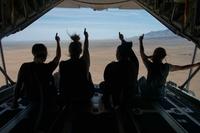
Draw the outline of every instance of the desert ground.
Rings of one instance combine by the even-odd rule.
[[[115,56],[116,48],[119,43],[118,41],[110,40],[106,41],[90,41],[90,47],[91,65],[90,69],[92,76],[93,82],[98,85],[103,79],[103,73],[106,66],[109,63],[116,60]],[[31,52],[31,49],[33,42],[4,42],[3,45],[6,63],[7,71],[8,75],[16,82],[18,71],[22,63],[32,61],[33,59]],[[165,61],[169,63],[179,65],[183,65],[191,63],[194,47],[195,45],[190,42],[179,44],[173,43],[175,44],[168,44],[164,42],[161,44],[154,40],[152,41],[144,40],[144,45],[146,53],[150,55],[156,47],[161,46],[166,49],[167,53],[167,57]],[[185,71],[171,72],[168,77],[168,79],[177,83],[177,85],[181,85],[188,77],[189,70]],[[146,69],[143,64],[139,52],[139,45],[136,39],[133,43],[133,49],[138,57],[140,64],[139,74],[138,79],[142,76],[146,76],[147,74]],[[199,72],[191,82],[190,89],[195,93],[196,97],[200,98],[200,88],[199,84],[200,74]],[[48,49],[48,58],[46,62],[50,61],[55,55],[55,42],[44,42]],[[61,60],[65,60],[69,58],[68,53],[68,43],[62,41],[62,56]],[[196,61],[200,61],[200,52],[198,49]],[[1,74],[0,80],[1,86],[5,82],[3,77]],[[58,68],[54,71],[57,72]]]

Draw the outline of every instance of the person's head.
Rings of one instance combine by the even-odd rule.
[[[129,49],[130,51],[129,47],[128,47],[125,45],[119,45],[117,48],[116,57],[118,61],[121,60],[128,59],[129,55]]]
[[[71,39],[74,41],[70,43],[69,48],[69,53],[71,58],[79,58],[82,51],[82,45],[80,41],[79,43],[80,37],[79,36],[75,34],[76,35],[71,36]]]
[[[152,57],[152,61],[155,62],[162,62],[162,60],[166,57],[167,53],[166,55],[166,50],[164,48],[160,47],[159,47],[155,49]]]
[[[36,43],[38,44],[34,44],[32,48],[32,53],[34,57],[34,61],[41,62],[43,63],[45,61],[47,57],[47,49],[45,45],[41,43]]]

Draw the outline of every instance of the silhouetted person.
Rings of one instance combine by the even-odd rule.
[[[37,114],[41,109],[42,108],[44,116],[51,112],[54,112],[56,108],[55,103],[56,92],[54,84],[54,82],[52,74],[58,65],[61,55],[60,42],[60,38],[58,37],[56,33],[55,39],[57,43],[56,54],[56,55],[53,60],[48,63],[44,63],[47,57],[47,49],[45,45],[40,43],[36,44],[33,45],[32,49],[32,53],[34,57],[33,61],[31,62],[23,63],[19,70],[18,75],[17,81],[15,89],[14,100],[13,107],[17,107],[18,105],[18,99],[21,98],[26,99],[32,106],[32,110],[30,113],[30,117],[36,120]]]
[[[141,92],[144,97],[152,99],[159,99],[163,97],[164,92],[164,88],[168,74],[170,73],[168,72],[173,72],[173,71],[189,69],[196,66],[200,66],[200,63],[193,64],[181,66],[169,64],[170,63],[164,63],[162,62],[163,60],[166,56],[167,55],[165,49],[160,47],[156,48],[154,51],[152,56],[147,56],[144,51],[143,43],[143,39],[144,35],[143,35],[139,37],[140,45],[140,53],[144,64],[147,69],[148,72],[146,80],[144,77],[139,80],[140,84],[140,88],[142,92]]]
[[[66,104],[76,105],[82,108],[86,107],[90,103],[90,99],[92,96],[92,92],[91,90],[93,86],[91,79],[91,76],[89,72],[90,62],[90,58],[89,51],[88,46],[89,48],[88,34],[85,28],[84,33],[85,39],[84,43],[83,50],[82,49],[82,45],[80,41],[80,37],[76,34],[70,37],[74,41],[70,43],[69,48],[70,59],[65,61],[61,61],[60,64],[59,68],[60,72],[60,85],[61,93],[64,97],[64,98]],[[82,51],[83,51],[82,57],[81,55]]]
[[[90,106],[90,101],[93,94],[91,90],[93,89],[93,85],[89,71],[90,63],[89,44],[87,32],[85,28],[84,33],[85,38],[84,42],[83,51],[82,49],[82,45],[80,41],[79,42],[80,38],[79,36],[75,34],[76,35],[71,36],[72,41],[69,46],[69,49],[70,59],[63,61],[60,62],[59,70],[60,74],[60,91],[61,95],[64,99],[64,103],[68,108],[68,109],[65,116],[69,115],[70,117],[66,118],[65,124],[69,122],[66,121],[70,121],[73,133],[90,132],[91,125],[90,122],[90,115],[89,111],[91,104]],[[62,131],[65,132],[67,131]]]
[[[121,40],[122,44],[117,47],[116,55],[117,61],[114,61],[108,64],[105,69],[104,74],[104,83],[105,87],[103,99],[104,103],[107,108],[110,108],[109,105],[113,104],[114,107],[130,107],[132,104],[135,96],[137,92],[137,79],[138,75],[139,63],[137,58],[131,47],[132,47],[132,43],[130,42],[126,42],[124,39],[123,35],[119,33],[119,39]],[[113,103],[109,102],[111,98]]]

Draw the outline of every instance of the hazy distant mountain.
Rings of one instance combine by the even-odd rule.
[[[174,33],[167,29],[168,30],[157,31],[153,31],[146,34],[145,35],[146,40],[147,39],[160,38],[182,38],[178,36],[174,34]]]
[[[171,45],[177,44],[188,43],[192,43],[187,40],[175,34],[169,30],[167,29],[168,30],[157,31],[153,31],[145,34],[144,37],[144,41],[148,41],[148,43],[157,43]],[[134,37],[130,38],[130,39],[134,41],[138,41],[138,37]]]

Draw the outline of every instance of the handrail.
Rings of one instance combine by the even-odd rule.
[[[31,105],[28,105],[27,107],[18,113],[15,117],[10,120],[1,128],[0,127],[0,132],[3,133],[9,133],[21,120],[25,118],[25,117],[31,109]]]
[[[166,112],[162,106],[157,103],[155,103],[154,106],[155,108],[159,113],[170,125],[177,133],[188,133],[174,118]]]
[[[196,105],[196,106],[200,107],[200,100],[195,97],[194,96],[190,94],[186,91],[182,89],[181,89],[175,85],[173,85],[174,83],[170,81],[169,83],[168,81],[166,88],[167,86],[167,89],[173,92],[177,95],[181,95],[180,96],[185,98],[186,99],[192,104]]]
[[[1,90],[0,91],[0,104],[6,100],[12,97],[14,93],[14,86],[5,86],[5,88]]]
[[[8,80],[11,84],[15,84],[15,83],[8,75],[3,69],[0,65],[0,70],[2,73],[6,78],[6,80]],[[7,85],[8,85],[8,84],[7,83]]]

